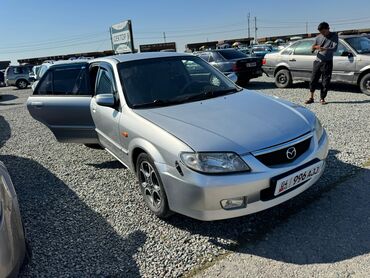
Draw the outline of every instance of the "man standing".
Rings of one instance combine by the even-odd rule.
[[[337,49],[338,45],[338,36],[335,32],[330,32],[330,28],[328,23],[324,22],[319,24],[318,29],[320,33],[315,39],[315,43],[312,47],[312,52],[317,51],[317,56],[313,64],[313,70],[310,83],[310,98],[304,103],[309,104],[314,102],[314,91],[318,88],[320,76],[322,80],[320,99],[321,104],[328,104],[325,100],[328,90],[331,78],[333,66],[333,56]]]

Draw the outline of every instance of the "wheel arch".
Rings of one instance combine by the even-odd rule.
[[[281,64],[279,65],[275,68],[274,75],[275,78],[277,72],[283,69],[285,69],[289,71],[290,73],[290,69],[288,65],[284,64]]]
[[[142,153],[146,153],[150,156],[151,156],[154,161],[154,162],[161,163],[165,163],[165,161],[163,157],[154,145],[146,140],[141,138],[138,138],[133,140],[130,144],[129,150],[130,156],[130,162],[132,170],[136,173],[136,163],[138,156]]]
[[[365,75],[370,73],[370,66],[368,66],[364,68],[360,73],[357,79],[357,85],[360,85],[360,82],[363,76],[365,76]]]

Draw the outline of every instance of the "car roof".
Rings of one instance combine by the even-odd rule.
[[[93,60],[89,60],[90,64],[91,63],[98,61],[111,60],[109,61],[114,60],[118,62],[127,62],[131,61],[147,59],[160,58],[172,57],[193,56],[191,55],[186,53],[168,52],[144,52],[146,53],[142,53],[124,54],[111,56],[100,58],[95,59]]]

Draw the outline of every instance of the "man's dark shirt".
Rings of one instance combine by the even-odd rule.
[[[327,49],[323,51],[318,50],[317,52],[317,56],[316,60],[323,61],[329,61],[333,59],[333,56],[337,49],[338,45],[338,37],[337,33],[331,32],[330,32],[328,36],[323,36],[325,35],[319,34],[315,39],[315,40],[314,44]]]

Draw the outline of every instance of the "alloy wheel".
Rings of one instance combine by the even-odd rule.
[[[142,188],[143,194],[146,201],[151,208],[156,211],[160,209],[162,200],[161,195],[161,189],[159,184],[159,180],[155,171],[151,164],[147,161],[142,161],[140,165],[139,172],[140,172],[139,177],[140,184]]]

